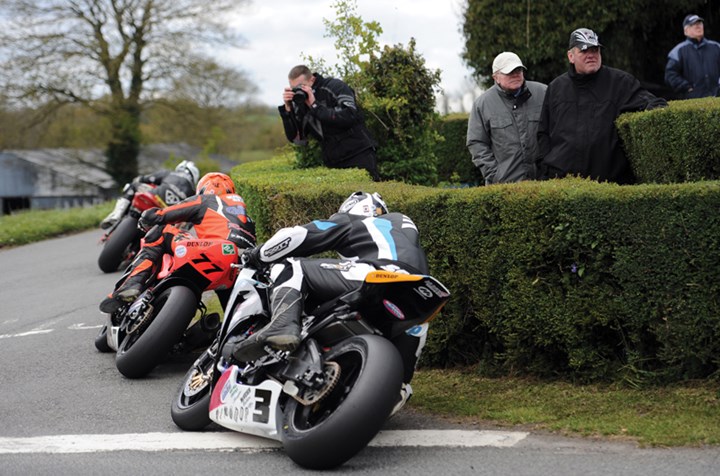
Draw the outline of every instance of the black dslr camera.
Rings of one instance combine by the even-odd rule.
[[[299,106],[304,105],[308,97],[307,93],[303,90],[302,90],[300,86],[292,88],[293,96],[292,100],[295,105]]]
[[[308,112],[308,108],[306,102],[308,98],[308,94],[304,91],[298,86],[293,88],[292,87],[293,96],[291,104],[295,121],[299,124],[302,124],[303,118]]]

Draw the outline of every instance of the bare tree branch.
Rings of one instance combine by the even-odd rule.
[[[67,104],[81,104],[107,117],[112,131],[107,148],[107,168],[119,184],[131,180],[137,172],[137,156],[140,144],[140,116],[144,105],[154,98],[170,95],[178,89],[179,79],[191,72],[209,84],[199,84],[193,78],[186,83],[202,87],[183,89],[187,93],[198,93],[198,102],[229,100],[229,95],[244,88],[239,74],[205,59],[203,48],[210,45],[239,46],[242,38],[228,24],[229,13],[237,11],[250,0],[1,0],[0,8],[0,87],[6,97],[18,106],[47,106],[49,111]]]

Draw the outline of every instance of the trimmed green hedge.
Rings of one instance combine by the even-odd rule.
[[[438,366],[481,364],[483,371],[569,377],[582,380],[619,380],[664,382],[717,375],[720,362],[720,241],[720,182],[707,182],[673,185],[643,185],[628,187],[571,179],[456,189],[439,189],[395,183],[373,183],[351,171],[322,169],[293,172],[283,158],[275,161],[244,165],[234,169],[234,176],[264,239],[281,227],[329,216],[349,193],[361,189],[381,192],[391,209],[408,214],[418,225],[433,275],[447,285],[454,295],[440,317],[434,321],[422,363]]]
[[[705,98],[699,100],[669,101],[669,107],[645,112],[623,114],[616,121],[619,133],[636,176],[641,183],[677,183],[695,181],[720,179],[720,98]]]
[[[472,163],[471,156],[466,145],[467,128],[469,118],[468,114],[451,114],[443,117],[437,124],[437,132],[445,139],[436,145],[435,152],[438,163],[438,177],[441,182],[454,183],[460,183],[470,185],[480,185],[484,183],[480,170]]]

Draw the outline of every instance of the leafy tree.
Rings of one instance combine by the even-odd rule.
[[[475,70],[475,75],[488,87],[491,83],[491,62],[501,51],[512,51],[518,54],[528,68],[527,78],[547,83],[568,69],[566,53],[570,33],[576,28],[587,27],[597,32],[603,45],[603,64],[631,72],[651,90],[665,95],[669,92],[663,86],[664,68],[668,51],[683,38],[681,23],[685,15],[690,12],[698,13],[706,19],[706,34],[712,38],[711,25],[720,21],[720,4],[701,0],[608,0],[601,2],[590,0],[558,0],[550,3],[528,0],[468,0],[464,13],[463,31],[465,38],[463,57],[469,66]]]
[[[341,78],[353,88],[357,88],[361,80],[360,76],[368,57],[376,55],[380,49],[378,38],[383,32],[382,28],[377,21],[364,21],[358,14],[355,0],[338,0],[332,7],[335,11],[335,20],[322,19],[325,27],[324,38],[335,38],[334,45],[340,61],[333,67],[327,67],[322,59],[314,61],[312,57],[307,57],[309,63],[321,71],[326,71],[331,75]]]
[[[125,183],[137,174],[137,157],[141,140],[141,114],[145,106],[154,98],[162,97],[173,85],[174,81],[202,58],[202,46],[217,44],[239,46],[242,39],[233,32],[227,23],[231,13],[248,2],[244,0],[5,0],[0,3],[0,18],[4,19],[0,38],[1,78],[4,92],[19,106],[50,104],[56,108],[69,104],[83,104],[109,120],[111,133],[107,146],[107,169],[119,184]]]

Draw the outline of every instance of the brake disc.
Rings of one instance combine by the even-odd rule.
[[[186,385],[186,395],[190,396],[194,395],[201,390],[207,385],[210,380],[210,375],[211,369],[207,372],[203,372],[201,368],[195,368],[191,376]]]
[[[154,307],[152,304],[148,304],[144,311],[136,316],[129,324],[127,330],[127,335],[137,332],[142,333],[149,326],[152,321],[152,317],[154,312]]]
[[[325,379],[325,383],[321,388],[317,389],[308,388],[302,395],[293,395],[293,398],[302,404],[307,406],[316,403],[322,399],[331,391],[335,388],[340,377],[341,372],[341,368],[339,364],[332,361],[324,362],[324,370],[323,374]]]

